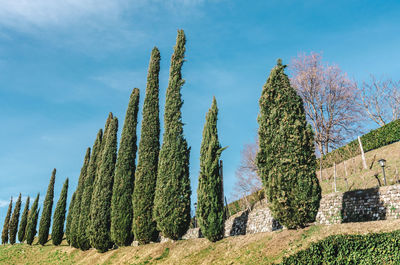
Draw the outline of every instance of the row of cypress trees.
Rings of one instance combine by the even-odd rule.
[[[183,31],[179,30],[171,61],[170,74],[165,103],[163,143],[160,149],[159,87],[160,53],[156,47],[152,51],[148,73],[137,169],[135,165],[137,146],[136,130],[139,107],[139,89],[133,89],[128,106],[117,159],[117,142],[118,120],[111,112],[107,119],[104,130],[100,129],[92,148],[87,149],[77,186],[70,203],[65,234],[68,242],[71,246],[85,250],[93,247],[102,253],[114,246],[128,246],[135,238],[141,245],[157,240],[159,232],[165,237],[177,240],[186,233],[190,222],[190,195],[189,162],[190,148],[183,134],[181,89],[184,83],[181,71],[184,60],[186,39]],[[289,228],[299,228],[315,220],[321,197],[321,189],[315,174],[315,159],[312,130],[306,121],[302,99],[291,86],[288,77],[284,72],[285,67],[279,59],[263,88],[260,100],[259,129],[259,140],[260,148],[256,159],[259,172],[263,182],[272,215],[283,225]],[[206,118],[200,152],[200,170],[198,192],[198,206],[196,214],[203,235],[211,241],[222,240],[224,233],[224,212],[219,160],[223,149],[219,143],[217,127],[218,113],[217,101],[214,97]],[[38,207],[39,193],[29,211],[29,196],[22,217],[18,236],[20,241],[25,240],[31,245],[35,235],[39,211]],[[44,245],[48,240],[53,202],[56,169],[54,169],[48,186],[39,227],[38,243]],[[54,215],[52,238],[54,246],[60,244],[63,236],[68,185],[68,178],[63,187]],[[2,235],[3,243],[15,244],[21,201],[21,193],[12,216],[12,198],[7,212]]]
[[[93,247],[102,252],[106,251],[114,245],[125,246],[132,244],[133,238],[143,244],[157,240],[159,234],[172,239],[178,239],[185,234],[191,221],[190,210],[190,201],[191,191],[189,173],[189,161],[190,149],[183,134],[181,89],[184,83],[182,76],[182,68],[184,60],[186,39],[183,30],[179,30],[171,61],[170,74],[165,103],[163,143],[160,149],[159,90],[160,52],[156,47],[152,50],[147,79],[146,93],[143,109],[143,114],[137,170],[135,166],[137,147],[136,127],[139,108],[139,91],[136,87],[132,92],[129,102],[117,157],[117,142],[118,120],[111,112],[108,116],[104,130],[100,129],[92,148],[87,149],[77,186],[70,202],[65,233],[67,241],[71,246],[85,250]],[[201,169],[199,185],[199,200],[198,217],[201,228],[206,237],[213,241],[223,238],[223,206],[221,181],[219,173],[219,158],[223,149],[219,144],[217,130],[217,104],[214,98],[204,126],[201,154]],[[54,192],[55,174],[54,170],[48,187],[39,228],[38,242],[43,245],[48,241]],[[53,245],[61,244],[63,235],[68,179],[63,187],[55,212],[52,231]],[[27,216],[26,226],[26,240],[31,245],[36,232],[36,225],[38,217],[38,195],[29,213],[29,197],[23,216]]]
[[[2,243],[6,244],[9,240],[10,244],[15,244],[18,230],[18,240],[21,242],[25,241],[31,245],[37,232],[36,231],[40,208],[38,210],[39,202],[39,193],[37,196],[33,204],[31,209],[29,209],[30,203],[30,198],[28,195],[25,205],[19,224],[19,220],[21,205],[21,194],[19,194],[12,216],[11,217],[12,207],[12,198],[11,198],[4,224],[2,234]],[[46,244],[48,241],[50,227],[54,193],[54,187],[56,171],[54,168],[50,181],[43,206],[43,211],[41,217],[39,226],[38,243],[42,245]],[[68,187],[68,177],[64,184],[53,216],[52,239],[54,245],[58,245],[61,243],[64,233],[64,229],[66,206]]]
[[[170,74],[165,103],[163,143],[160,149],[159,90],[160,52],[156,47],[152,50],[148,72],[140,141],[137,147],[137,117],[139,110],[139,91],[136,87],[132,92],[129,102],[117,157],[117,140],[118,120],[110,113],[105,126],[104,135],[100,129],[91,151],[87,150],[76,190],[70,204],[66,228],[66,237],[71,246],[85,250],[93,247],[102,252],[106,251],[114,245],[127,247],[135,238],[141,245],[157,240],[159,233],[168,238],[177,239],[187,232],[190,222],[190,200],[191,192],[189,174],[189,161],[190,149],[183,134],[181,89],[184,83],[182,76],[182,67],[184,60],[186,39],[183,30],[179,30],[171,61]],[[217,112],[216,100],[214,98],[210,119],[212,124],[206,125],[205,129],[211,127],[206,134],[202,155],[206,166],[212,164],[213,170],[205,169],[204,179],[212,177],[211,183],[203,185],[204,200],[208,200],[209,189],[213,181],[221,191],[215,191],[217,202],[211,214],[205,213],[203,229],[207,230],[208,224],[214,223],[212,217],[218,209],[219,235],[209,238],[214,241],[222,238],[223,216],[223,209],[221,181],[214,179],[219,177],[218,161],[222,150],[219,145],[216,128]],[[135,165],[137,149],[139,149],[137,169]],[[208,163],[206,159],[214,159]],[[210,140],[212,147],[208,147]]]

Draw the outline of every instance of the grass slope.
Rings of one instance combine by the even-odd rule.
[[[397,142],[365,153],[368,169],[363,169],[361,155],[355,157],[336,165],[337,177],[337,191],[345,192],[349,190],[364,189],[378,186],[378,181],[375,175],[380,179],[382,186],[383,184],[383,180],[382,169],[378,162],[379,159],[383,158],[387,160],[385,170],[387,181],[387,185],[395,184],[398,179],[399,181],[400,163],[400,142]],[[319,177],[323,195],[324,194],[328,194],[334,192],[333,184],[334,176],[334,166],[324,169],[322,172],[322,182],[321,180],[319,171],[317,171],[317,176]],[[345,180],[347,178],[347,184]],[[346,170],[347,172],[347,177],[346,176]]]
[[[316,242],[330,235],[343,234],[364,234],[372,232],[388,232],[400,229],[400,220],[359,223],[350,223],[327,226],[317,225],[298,230],[286,230],[226,238],[216,243],[212,243],[205,239],[194,239],[171,242],[151,244],[135,247],[124,247],[101,254],[94,249],[83,251],[68,247],[64,241],[61,246],[56,247],[49,244],[44,246],[36,245],[30,246],[25,244],[7,245],[0,246],[0,264],[129,264],[237,264],[270,264],[280,262],[283,256],[288,256],[308,247],[311,242]]]
[[[392,185],[399,181],[400,181],[400,142],[397,142],[365,153],[368,168],[364,170],[362,163],[361,154],[355,157],[336,165],[337,181],[336,179],[337,192],[344,192],[353,190],[373,188],[378,186],[377,176],[383,186],[383,178],[382,169],[378,162],[379,159],[384,158],[386,161],[385,171],[387,180],[387,185]],[[244,210],[249,206],[254,206],[254,204],[260,200],[264,199],[264,195],[262,191],[258,191],[232,202],[228,204],[229,210],[232,215],[240,211]],[[322,190],[322,195],[326,195],[334,192],[334,166],[322,170],[322,180],[318,169],[316,173],[319,179]]]

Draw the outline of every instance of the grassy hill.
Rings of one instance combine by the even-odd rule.
[[[317,225],[298,230],[285,230],[226,238],[213,244],[205,239],[194,239],[152,244],[135,247],[124,247],[101,254],[93,249],[84,252],[67,246],[65,242],[59,247],[55,247],[49,244],[44,246],[36,245],[32,246],[21,244],[0,246],[0,264],[129,264],[247,264],[271,264],[280,262],[283,256],[287,256],[307,247],[310,243],[323,239],[329,235],[344,234],[364,234],[372,232],[388,232],[400,229],[400,219],[390,221],[381,221],[362,223],[350,223],[327,226],[323,225]]]
[[[383,180],[382,169],[378,162],[378,160],[382,158],[387,161],[385,169],[387,180],[387,184],[390,185],[394,184],[400,179],[399,175],[400,171],[400,141],[365,153],[368,169],[363,169],[361,155],[355,157],[336,165],[337,177],[337,191],[346,192],[344,191],[359,189],[364,189],[378,186],[377,176],[380,180],[383,186]],[[320,171],[317,172],[322,188],[322,194],[328,194],[334,192],[333,182],[334,178],[334,166],[324,169],[322,172],[322,180],[320,177]]]
[[[365,153],[368,168],[364,170],[362,163],[361,155],[356,156],[340,163],[336,165],[336,175],[337,173],[336,186],[338,192],[344,192],[352,190],[372,188],[379,185],[377,178],[378,178],[383,186],[383,180],[382,169],[378,162],[379,159],[384,158],[386,161],[385,171],[387,180],[387,185],[392,185],[400,181],[400,141],[371,151]],[[230,213],[233,214],[246,209],[248,205],[253,206],[255,203],[264,198],[263,192],[259,191],[232,202],[228,205]],[[322,170],[322,179],[319,170],[316,172],[322,188],[322,195],[330,194],[334,192],[334,166]]]

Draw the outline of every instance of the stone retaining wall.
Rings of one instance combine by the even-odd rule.
[[[341,193],[341,192],[325,195],[320,202],[320,207],[316,219],[316,223],[323,224],[334,224],[348,222],[353,222],[368,221],[400,218],[400,185],[394,185],[383,187],[352,191]],[[276,220],[274,220],[267,206],[267,202],[264,200],[255,205],[254,209],[240,212],[227,219],[225,223],[225,237],[232,236],[274,231],[282,228]],[[196,238],[201,237],[201,233],[198,228],[190,229],[183,239]]]
[[[400,217],[400,185],[393,185],[378,188],[374,188],[363,190],[359,190],[342,193],[340,192],[327,195],[322,198],[319,211],[316,219],[317,223],[326,224],[331,224],[349,222],[371,221],[375,220],[396,219]]]

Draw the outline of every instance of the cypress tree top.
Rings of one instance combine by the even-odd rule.
[[[9,238],[10,244],[14,244],[16,241],[17,232],[19,219],[21,203],[21,193],[20,193],[16,203],[14,211],[12,217],[10,221],[9,230]]]
[[[103,131],[101,128],[98,133],[92,149],[91,158],[89,162],[87,176],[85,180],[81,202],[78,230],[79,237],[78,244],[80,249],[84,250],[88,250],[90,247],[89,233],[90,215],[90,209],[92,197],[94,183],[97,176],[97,169],[100,162],[101,156],[101,150],[103,135]]]
[[[2,236],[2,244],[7,244],[8,242],[9,226],[11,213],[12,211],[12,196],[11,198],[7,212],[3,227]]]
[[[64,233],[64,225],[65,221],[66,207],[68,188],[68,178],[67,178],[64,183],[61,192],[59,200],[58,200],[54,214],[53,221],[51,238],[52,238],[53,245],[59,245],[62,241],[62,240]]]
[[[89,236],[91,245],[100,252],[106,252],[113,244],[110,233],[111,221],[111,204],[115,163],[116,161],[118,120],[115,116],[114,117],[107,130],[105,141],[98,178],[96,180],[92,196],[92,200],[90,212],[91,216],[90,231]]]
[[[206,122],[203,131],[203,137],[201,145],[200,158],[200,171],[198,193],[198,204],[196,216],[197,216],[202,233],[207,239],[214,242],[223,238],[224,232],[224,207],[222,189],[222,180],[220,175],[219,160],[222,152],[225,148],[222,149],[218,139],[217,124],[218,109],[216,100],[214,96],[211,108],[206,116]]]
[[[71,224],[73,219],[73,210],[75,202],[76,195],[76,191],[75,191],[72,196],[69,206],[66,223],[66,227],[65,231],[66,239],[69,245],[71,244],[70,233]]]
[[[137,129],[137,118],[139,107],[139,89],[135,88],[132,92],[130,98],[123,127],[117,161],[116,161],[111,210],[111,237],[115,244],[119,246],[129,246],[133,241],[132,226],[133,211],[132,204],[132,195],[134,188],[135,162],[136,158],[137,144],[136,127]]]
[[[51,216],[53,204],[54,192],[55,177],[56,173],[56,169],[54,167],[52,174],[49,185],[47,191],[46,196],[44,201],[42,214],[39,226],[39,233],[38,242],[42,245],[44,245],[48,240],[49,231],[50,227],[51,220]]]
[[[189,161],[190,149],[183,135],[183,125],[181,117],[181,107],[183,103],[181,97],[181,88],[184,83],[181,73],[181,69],[184,61],[185,45],[186,40],[183,30],[179,30],[176,45],[171,60],[169,83],[167,90],[165,107],[163,143],[160,152],[159,157],[158,172],[153,212],[153,216],[157,223],[157,227],[163,235],[174,240],[179,238],[186,233],[190,223],[190,199],[191,191],[189,175]]]
[[[90,151],[91,151],[90,147],[88,147],[85,156],[83,166],[82,166],[78,182],[74,204],[74,206],[72,210],[72,217],[69,235],[71,246],[78,248],[79,246],[79,230],[78,232],[79,224],[80,208],[81,204],[81,200],[83,191],[83,187],[87,174],[88,165],[90,160]]]
[[[306,223],[314,221],[318,209],[321,196],[321,191],[318,180],[315,174],[315,159],[313,135],[311,127],[307,124],[302,99],[291,86],[288,78],[284,71],[285,67],[279,59],[277,65],[273,68],[264,88],[259,102],[260,106],[260,112],[258,117],[259,129],[259,152],[257,156],[257,162],[259,174],[264,184],[270,209],[275,219],[288,228],[303,227]]]
[[[27,222],[29,210],[30,201],[30,197],[28,195],[25,205],[21,219],[21,220],[18,232],[18,239],[21,243],[22,242],[25,240],[25,234]]]
[[[40,196],[39,192],[35,200],[29,213],[28,218],[26,230],[26,236],[27,244],[31,245],[37,232],[36,228],[37,226],[38,217],[40,209],[38,209],[39,199],[39,194]]]
[[[141,130],[141,135],[139,145],[139,151],[138,164],[135,175],[135,187],[133,195],[133,207],[134,211],[133,224],[133,229],[136,240],[143,244],[151,241],[155,241],[158,236],[156,225],[152,217],[154,202],[154,196],[157,176],[158,164],[158,159],[160,147],[159,139],[160,135],[159,106],[159,82],[160,60],[160,52],[156,47],[152,50],[147,79],[146,95],[144,100],[143,109],[143,116]]]

